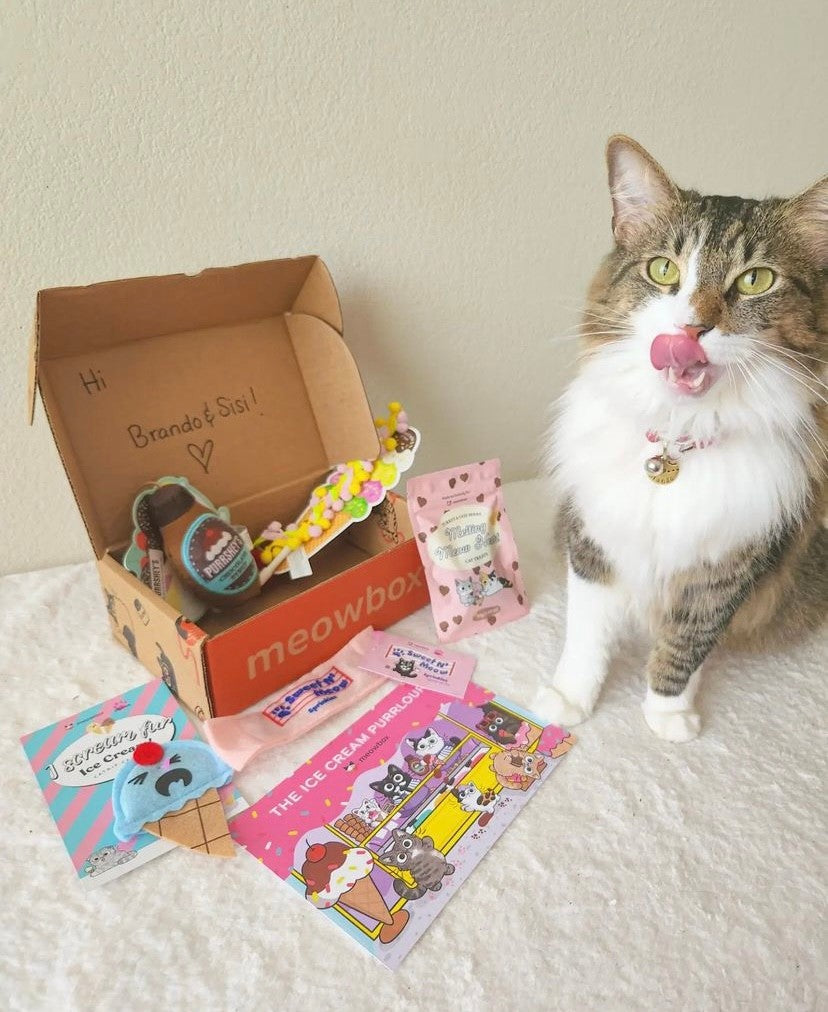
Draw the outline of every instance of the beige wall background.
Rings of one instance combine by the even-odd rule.
[[[314,252],[325,257],[341,294],[347,334],[375,408],[400,397],[425,435],[420,471],[499,454],[509,480],[534,474],[544,415],[570,374],[577,307],[591,272],[611,240],[602,148],[610,132],[629,132],[654,152],[682,183],[715,191],[762,195],[798,191],[826,170],[825,122],[828,7],[822,0],[775,2],[474,2],[186,0],[121,3],[8,0],[0,14],[0,72],[3,283],[0,287],[0,518],[0,572],[86,559],[91,553],[41,408],[31,431],[24,422],[26,349],[37,289]]]

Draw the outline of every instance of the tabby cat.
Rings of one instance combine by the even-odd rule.
[[[444,855],[434,847],[434,841],[429,837],[418,837],[395,828],[392,832],[392,841],[387,852],[383,851],[382,859],[388,866],[411,873],[416,886],[412,888],[396,877],[393,884],[398,895],[410,901],[424,896],[428,890],[437,891],[442,888],[442,878],[454,873],[454,866],[448,863]]]
[[[612,137],[607,152],[615,245],[600,267],[588,293],[578,374],[564,394],[550,436],[550,459],[564,498],[560,528],[569,558],[566,644],[550,687],[541,689],[534,708],[557,723],[575,725],[591,713],[606,673],[615,638],[632,614],[642,619],[654,637],[647,665],[646,721],[657,735],[671,741],[688,741],[701,728],[694,701],[703,662],[720,641],[760,646],[779,634],[796,635],[824,620],[828,603],[828,533],[826,529],[826,382],[828,227],[828,176],[796,197],[759,200],[705,195],[678,188],[646,151],[628,137]]]

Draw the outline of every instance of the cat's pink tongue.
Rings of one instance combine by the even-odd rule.
[[[685,332],[672,334],[658,334],[651,344],[650,355],[652,365],[659,371],[670,367],[680,374],[692,366],[707,365],[708,359],[699,341]]]

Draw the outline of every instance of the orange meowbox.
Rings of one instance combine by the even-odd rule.
[[[365,520],[350,527],[312,559],[313,576],[293,581],[287,576],[272,577],[259,596],[232,610],[208,612],[194,625],[119,564],[132,532],[131,506],[138,489],[164,475],[183,475],[215,504],[229,507],[233,523],[246,525],[254,537],[273,518],[288,523],[303,509],[312,488],[339,462],[377,457],[380,447],[361,379],[342,337],[341,308],[330,275],[318,256],[205,270],[199,274],[132,279],[39,292],[30,371],[29,412],[32,419],[37,388],[94,552],[114,636],[155,676],[161,676],[199,717],[229,715],[253,704],[323,661],[369,623],[381,629],[428,603],[426,587],[404,500],[393,493]]]

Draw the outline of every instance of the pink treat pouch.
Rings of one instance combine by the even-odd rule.
[[[503,503],[499,459],[437,472],[408,480],[408,506],[427,580],[438,638],[443,642],[455,641],[524,616],[529,610],[510,523]]]

